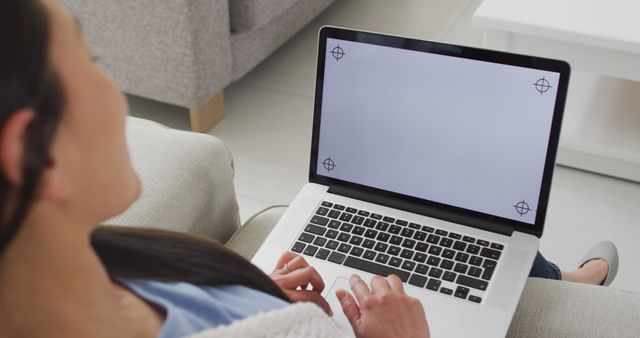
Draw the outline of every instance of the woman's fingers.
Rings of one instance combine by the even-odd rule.
[[[382,294],[387,292],[391,290],[389,284],[385,278],[378,275],[377,275],[372,278],[370,283],[371,285],[371,290],[373,294]]]
[[[296,291],[287,291],[285,292],[291,301],[296,302],[310,302],[314,303],[323,309],[323,311],[329,315],[329,316],[333,316],[333,313],[331,309],[329,304],[324,297],[322,297],[320,293],[316,291],[304,290],[300,290]]]
[[[340,302],[343,312],[349,321],[351,325],[354,330],[354,332],[358,332],[359,323],[361,316],[360,310],[358,305],[353,297],[350,293],[344,290],[340,289],[336,291],[336,296]]]
[[[317,271],[313,267],[307,266],[307,267],[300,269],[295,270],[290,273],[282,275],[276,276],[274,280],[282,289],[286,289],[290,290],[295,288],[300,287],[305,290],[310,283],[315,292],[323,292],[325,285],[321,277]]]
[[[288,262],[286,266],[288,267],[289,273],[298,269],[300,269],[309,266],[308,262],[304,259],[304,257],[298,255]]]
[[[285,251],[281,256],[276,264],[276,269],[284,269],[285,265],[286,264],[290,261],[299,256],[299,255],[295,253],[290,251]]]
[[[402,281],[397,275],[391,275],[387,276],[388,285],[390,286],[391,290],[402,293],[404,293],[404,289]]]
[[[351,288],[359,304],[362,304],[364,301],[371,293],[368,286],[366,284],[359,276],[354,274],[350,277],[349,282]]]

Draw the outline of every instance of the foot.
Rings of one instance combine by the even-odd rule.
[[[609,271],[609,265],[607,261],[603,259],[593,259],[584,264],[582,267],[575,271],[571,272],[562,272],[562,280],[580,283],[599,285],[603,284],[603,283],[607,276]]]

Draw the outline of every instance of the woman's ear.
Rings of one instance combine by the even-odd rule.
[[[9,117],[1,131],[0,138],[0,169],[2,173],[12,185],[20,185],[22,182],[22,166],[24,155],[26,140],[26,131],[31,121],[34,119],[35,115],[32,109],[25,108],[13,113]]]

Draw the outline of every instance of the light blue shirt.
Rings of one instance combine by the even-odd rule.
[[[123,280],[121,282],[143,299],[163,309],[166,314],[165,322],[157,338],[176,338],[192,334],[221,325],[226,325],[236,320],[243,319],[251,315],[284,307],[290,304],[283,300],[262,292],[244,286],[234,285],[211,287],[202,287],[184,283],[166,283],[142,280]]]

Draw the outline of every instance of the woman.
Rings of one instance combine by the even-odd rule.
[[[276,309],[297,301],[313,301],[330,314],[328,304],[320,295],[325,286],[318,273],[300,256],[285,252],[269,277],[247,261],[216,243],[179,234],[148,230],[97,228],[101,222],[125,210],[140,194],[140,183],[131,166],[125,143],[124,129],[127,106],[123,95],[93,61],[76,21],[53,0],[7,0],[0,2],[0,45],[13,47],[0,53],[0,199],[0,337],[178,337],[243,318],[260,311]],[[350,281],[352,294],[341,289],[337,295],[358,337],[428,337],[429,329],[422,306],[417,300],[406,295],[399,277],[374,277],[369,285],[354,275]],[[606,261],[592,260],[573,277],[597,284],[607,275]]]

